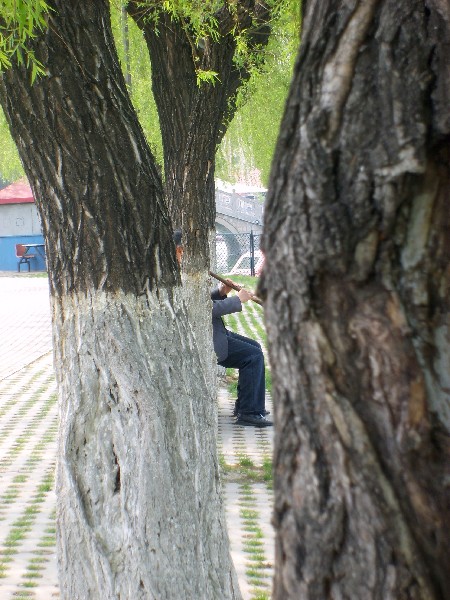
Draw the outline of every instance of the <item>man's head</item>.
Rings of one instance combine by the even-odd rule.
[[[178,264],[181,265],[181,262],[183,254],[182,237],[182,233],[181,229],[176,229],[173,233],[173,239],[175,243],[176,247],[176,256]]]

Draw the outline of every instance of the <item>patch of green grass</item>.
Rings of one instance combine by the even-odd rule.
[[[34,573],[37,572],[42,572],[42,571],[44,568],[43,564],[41,564],[31,563],[31,560],[29,565],[28,563],[27,570]]]
[[[231,396],[236,397],[237,395],[237,389],[238,381],[233,379],[229,379],[227,380],[228,386],[228,391]]]
[[[47,562],[47,559],[44,557],[38,556],[40,557],[37,557],[31,558],[29,562],[32,564],[43,564]]]
[[[273,463],[272,459],[268,458],[265,458],[263,462],[263,477],[264,481],[268,482],[269,481],[273,481]]]
[[[219,466],[221,473],[225,476],[232,472],[233,469],[232,465],[231,465],[227,463],[223,454],[219,454]]]
[[[37,494],[33,496],[33,502],[37,504],[39,504],[45,502],[46,498],[45,494],[44,494],[40,493],[42,494]]]
[[[244,540],[243,547],[246,551],[252,552],[256,549],[258,550],[264,546],[263,542],[259,539],[249,539],[245,541]]]
[[[4,542],[4,547],[13,547],[19,544],[26,536],[26,534],[30,529],[29,527],[23,528],[13,527],[6,538]]]
[[[229,278],[236,283],[244,287],[248,290],[254,292],[257,288],[259,281],[259,277],[255,277],[244,275],[234,275]]]
[[[0,550],[0,556],[2,556],[2,562],[6,562],[7,560],[9,561],[9,557],[13,556],[18,553],[15,547],[5,547]]]
[[[255,536],[263,538],[263,535],[261,530],[259,526],[252,523],[254,523],[255,522],[251,521],[243,528],[249,533],[250,533]]]
[[[230,314],[225,316],[225,322],[228,328],[235,332],[237,331],[238,327],[238,323],[237,318],[233,315],[235,314]]]
[[[265,370],[265,388],[267,392],[271,394],[272,390],[272,379],[271,372],[267,367]]]
[[[11,563],[13,560],[12,556],[14,555],[4,555],[3,549],[0,553],[1,557],[0,562],[1,565],[5,565]]]
[[[240,488],[241,495],[245,494],[253,496],[253,490],[250,483],[246,482],[241,485]]]
[[[13,483],[23,483],[27,481],[27,476],[23,474],[18,474],[20,475],[15,476],[13,480]]]
[[[239,465],[243,467],[253,467],[255,466],[253,460],[249,457],[245,455],[240,455],[238,458]]]
[[[258,527],[254,527],[253,526],[252,531],[248,531],[248,529],[246,534],[244,533],[243,537],[249,539],[263,539],[263,535],[262,530]]]
[[[43,575],[41,570],[30,570],[28,566],[28,570],[23,574],[23,579],[30,580],[43,578]]]
[[[51,534],[55,535],[56,533],[56,528],[52,526],[53,527],[49,527],[45,529],[45,533],[50,534]]]
[[[229,481],[256,483],[262,483],[267,482],[267,475],[263,466],[242,466],[240,463],[236,464],[227,464],[223,458],[223,463],[220,464],[222,475]],[[249,502],[253,502],[253,495],[241,495],[241,499]]]
[[[257,520],[259,515],[257,511],[256,510],[242,509],[241,508],[240,515],[242,519],[251,520]]]
[[[40,548],[52,547],[56,544],[56,540],[54,536],[49,537],[45,536],[44,536],[40,542],[36,545]]]
[[[251,492],[241,492],[240,495],[240,500],[243,501],[251,502],[255,500],[255,497],[253,493]]]
[[[18,491],[18,490],[10,488],[10,490],[8,491],[2,496],[1,501],[7,502],[12,499],[13,500],[15,500],[17,497],[19,492]]]
[[[267,593],[259,591],[254,595],[253,594],[251,600],[270,600],[270,596]]]
[[[244,508],[248,508],[250,509],[255,507],[256,503],[255,499],[253,497],[251,498],[240,498],[238,503],[240,507]]]
[[[41,493],[46,493],[52,490],[52,482],[50,481],[45,481],[44,483],[38,486],[38,492]]]
[[[54,550],[50,550],[45,546],[38,549],[34,550],[33,554],[34,554],[41,557],[47,556],[47,557],[53,554],[54,552]]]
[[[260,585],[264,583],[261,572],[259,569],[251,567],[251,568],[246,569],[245,573],[248,578],[255,580],[257,580],[258,584],[254,581],[252,581],[253,586],[254,585]]]
[[[38,507],[32,505],[25,508],[24,514],[30,516],[35,515],[40,512]]]
[[[265,560],[265,555],[263,550],[255,551],[257,550],[248,550],[246,551],[249,556],[250,556],[252,561],[256,563],[258,568],[266,568]]]

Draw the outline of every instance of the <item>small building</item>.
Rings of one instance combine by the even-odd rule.
[[[16,244],[43,244],[44,242],[39,216],[31,189],[26,179],[22,179],[0,190],[0,271],[17,271],[18,260],[16,256],[15,248]],[[36,258],[31,260],[31,271],[37,271],[47,270],[43,256],[33,251]],[[23,264],[22,269],[28,271]]]

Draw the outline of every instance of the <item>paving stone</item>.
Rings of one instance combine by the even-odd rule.
[[[45,501],[37,504],[34,499],[47,475],[53,473],[56,460],[56,432],[57,420],[56,391],[53,371],[50,308],[47,279],[22,276],[6,276],[0,273],[0,423],[0,551],[18,519],[24,518],[31,506],[37,511],[30,519],[30,527],[18,544],[12,562],[4,564],[4,577],[0,579],[0,600],[12,600],[20,592],[29,592],[31,600],[51,600],[59,597],[55,545],[43,546],[43,541],[51,535],[47,530],[55,526],[54,517],[56,500],[53,488],[45,493]],[[253,481],[242,487],[246,480],[230,481],[225,468],[223,487],[227,522],[232,556],[244,600],[250,600],[263,592],[269,599],[272,582],[274,555],[274,536],[271,521],[273,499],[271,490],[265,482]],[[260,429],[235,425],[232,415],[234,404],[223,384],[223,373],[218,398],[219,451],[226,467],[238,469],[240,464],[250,462],[260,472],[264,462],[271,460],[273,441],[273,427]],[[238,323],[239,332],[254,337],[264,346],[262,318],[262,310],[250,307],[248,302]],[[254,560],[256,554],[249,553],[249,542],[255,534],[246,530],[245,514],[256,515],[257,539],[259,563]],[[29,565],[41,564],[40,577],[28,579]],[[11,503],[5,504],[5,496],[12,491],[15,495]],[[272,399],[268,395],[265,407],[273,413]],[[25,588],[27,581],[36,583],[35,587]]]

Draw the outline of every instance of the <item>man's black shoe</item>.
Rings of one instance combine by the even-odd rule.
[[[238,425],[249,426],[263,427],[272,426],[273,422],[269,421],[266,417],[262,415],[248,414],[239,414],[237,419],[235,423]]]
[[[237,417],[239,413],[239,401],[237,398],[235,401],[233,413],[233,417]]]
[[[234,408],[232,416],[236,418],[239,414],[239,401],[237,398],[235,401]],[[264,416],[266,416],[270,414],[270,411],[264,410],[263,410],[261,414]]]

